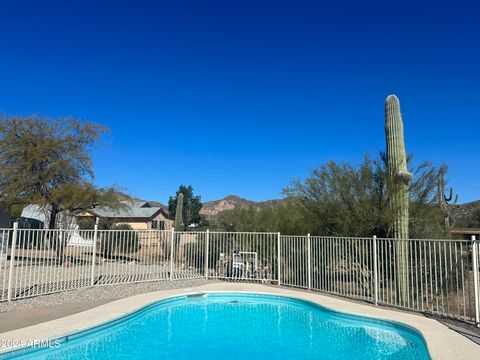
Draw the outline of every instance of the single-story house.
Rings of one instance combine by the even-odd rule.
[[[140,230],[154,229],[165,230],[170,230],[173,226],[173,221],[169,219],[167,208],[159,203],[155,203],[138,201],[123,201],[121,207],[117,209],[111,209],[102,207],[98,207],[86,210],[74,216],[63,214],[59,214],[57,221],[57,227],[65,229],[76,229],[78,220],[82,218],[95,217],[112,219],[115,224],[129,224],[133,229]],[[29,205],[24,208],[21,215],[21,220],[35,220],[42,223],[46,228],[48,225],[49,212],[48,208],[42,208],[36,205]]]
[[[161,230],[170,230],[173,225],[173,221],[169,219],[168,211],[166,207],[160,204],[141,201],[126,201],[122,202],[123,206],[118,209],[112,209],[99,207],[83,211],[76,216],[79,219],[87,217],[95,217],[112,219],[117,224],[129,224],[133,229],[140,230],[156,229]]]

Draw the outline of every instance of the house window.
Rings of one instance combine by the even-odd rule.
[[[152,229],[165,230],[165,222],[160,220],[152,220],[152,224],[151,227]]]

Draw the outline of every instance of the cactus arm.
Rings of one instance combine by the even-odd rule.
[[[453,190],[451,186],[449,190],[449,195],[448,197],[444,195],[444,198],[446,202],[448,202],[452,200],[453,192]]]
[[[413,174],[407,171],[400,171],[398,174],[398,179],[407,184],[413,179]]]
[[[444,195],[444,199],[446,203],[448,203],[452,200],[453,196],[453,189],[451,186],[449,190],[449,195],[448,197]],[[458,201],[458,194],[456,194],[455,197],[454,201],[450,204],[452,205],[455,205]]]

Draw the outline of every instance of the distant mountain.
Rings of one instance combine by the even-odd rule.
[[[143,201],[143,200],[132,196],[121,191],[115,191],[114,194],[118,200],[123,201]]]
[[[235,195],[229,195],[222,199],[205,202],[200,212],[207,217],[211,218],[217,216],[226,211],[238,208],[243,208],[252,207],[261,208],[279,205],[285,203],[287,199],[279,199],[257,202],[245,199]],[[169,207],[155,200],[146,200],[134,197],[119,191],[116,194],[121,201],[143,201],[147,202],[154,207],[163,207],[166,211]]]
[[[115,194],[117,198],[121,201],[129,201],[148,202],[151,207],[160,207],[166,210],[168,210],[168,206],[165,205],[157,201],[153,200],[146,200],[134,197],[131,196],[125,193],[116,190]]]
[[[244,208],[251,207],[262,208],[284,204],[289,200],[285,199],[277,199],[257,202],[242,198],[236,195],[229,195],[222,199],[209,201],[204,203],[200,213],[208,217],[215,217],[226,211],[235,209],[236,208]],[[454,216],[459,219],[469,215],[475,209],[480,207],[480,200],[479,200],[456,205],[453,208]],[[116,193],[120,199],[123,200],[148,201],[152,207],[162,207],[165,209],[169,209],[166,205],[154,200],[144,200],[136,198],[121,192]]]
[[[248,200],[235,195],[229,195],[222,199],[218,200],[208,201],[204,203],[200,213],[208,217],[215,217],[226,211],[235,209],[236,208],[240,208],[255,207],[260,208],[274,206],[279,205],[286,202],[286,199],[280,199],[270,200],[259,202]]]

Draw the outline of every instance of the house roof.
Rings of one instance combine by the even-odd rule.
[[[168,209],[169,208],[165,205],[157,201],[145,201],[141,207],[158,207],[163,208],[166,212]]]
[[[152,218],[161,211],[166,217],[168,215],[163,207],[153,207],[149,206],[148,202],[132,201],[122,201],[123,206],[121,208],[115,209],[106,208],[102,207],[98,207],[87,211],[99,217],[114,218]]]
[[[50,215],[50,206],[39,207],[41,206],[31,204],[26,206],[22,210],[21,217],[31,219],[37,220],[41,222],[47,227]],[[56,223],[58,228],[67,228],[74,224],[74,218],[72,215],[61,213],[62,216],[58,216]]]
[[[152,206],[149,202],[139,201],[122,201],[123,206],[118,209],[112,209],[104,207],[98,207],[84,211],[95,216],[110,218],[123,218],[150,219],[155,216],[160,212],[162,212],[164,216],[168,218],[168,212],[164,207]],[[21,217],[36,219],[42,222],[46,223],[50,213],[48,206],[44,208],[34,205],[27,205],[22,211]]]
[[[45,223],[46,222],[50,212],[47,208],[48,207],[43,208],[37,205],[27,205],[29,206],[25,206],[22,210],[21,217],[29,218],[38,220]]]

